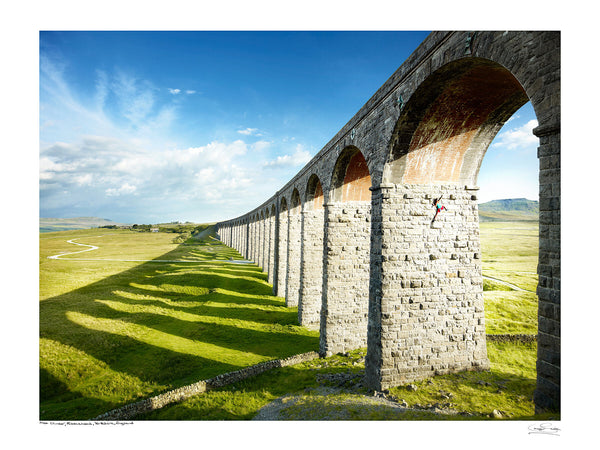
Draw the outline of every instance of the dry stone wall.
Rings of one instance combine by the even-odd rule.
[[[222,387],[260,374],[271,369],[293,365],[319,358],[318,352],[308,352],[286,358],[268,361],[232,372],[222,374],[207,380],[204,380],[163,393],[156,396],[123,406],[107,412],[90,420],[95,421],[103,421],[128,420],[145,413],[162,408],[170,404],[176,403],[203,393],[208,390]]]

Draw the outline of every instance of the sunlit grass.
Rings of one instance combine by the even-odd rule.
[[[508,282],[528,292],[514,290],[494,281],[484,280],[484,293],[486,328],[487,334],[537,334],[537,322],[538,300],[535,293],[538,280],[537,273],[538,251],[538,224],[534,222],[485,222],[480,224],[480,234],[482,253],[482,271],[484,276],[488,276]]]
[[[538,239],[539,227],[537,222],[481,222],[480,227],[480,233],[483,275],[503,280],[518,286],[523,289],[535,292],[537,285]]]
[[[484,293],[484,297],[486,321],[486,332],[489,334],[537,334],[537,324],[538,302],[536,294],[530,292],[514,291],[492,291]]]
[[[40,240],[40,381],[41,400],[40,419],[87,419],[129,402],[260,362],[318,349],[318,335],[297,325],[297,308],[286,308],[283,298],[273,297],[265,275],[256,265],[238,265],[228,262],[230,258],[241,259],[237,252],[215,241],[176,246],[169,243],[173,236],[165,233],[118,233],[102,243],[86,231],[64,233],[67,238],[61,243],[60,232],[51,239],[44,236]],[[101,246],[104,252],[96,254],[110,259],[122,253],[152,260],[197,259],[196,263],[138,263],[50,260],[45,257],[64,251],[77,251],[64,242],[76,236],[84,236],[78,242]],[[211,262],[200,261],[209,254]],[[106,248],[107,243],[122,250]],[[166,254],[160,253],[166,249],[173,249]]]

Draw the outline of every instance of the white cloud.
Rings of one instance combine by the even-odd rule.
[[[251,135],[255,135],[260,136],[260,134],[257,134],[258,129],[256,128],[247,128],[245,129],[236,131],[240,134],[249,136]]]
[[[155,102],[154,95],[154,89],[151,83],[145,80],[139,80],[134,76],[122,72],[118,72],[111,86],[113,91],[116,95],[121,112],[135,127],[147,121],[148,117],[152,115],[154,111]]]
[[[106,101],[110,91],[109,86],[108,76],[105,71],[97,70],[96,87],[96,95],[95,93],[96,101],[96,107],[100,112],[104,108]]]
[[[511,150],[518,149],[535,145],[537,146],[539,142],[538,138],[533,134],[533,130],[538,124],[537,120],[534,119],[529,121],[521,127],[505,131],[501,133],[497,136],[496,141],[493,145],[493,147],[502,147]]]
[[[252,149],[255,151],[260,152],[270,148],[272,143],[268,141],[260,140],[262,141],[258,141],[253,144],[252,145]]]
[[[45,176],[46,178],[51,177],[53,172],[71,172],[76,168],[71,164],[57,163],[47,157],[41,157],[39,162],[40,172],[40,176]]]
[[[91,185],[92,183],[93,178],[92,174],[88,173],[83,175],[77,176],[74,179],[77,184],[81,186]]]
[[[107,196],[117,196],[131,194],[135,192],[137,188],[133,186],[128,183],[124,183],[121,187],[117,189],[115,188],[110,188],[105,191]]]
[[[169,150],[164,152],[164,157],[170,164],[187,165],[194,165],[192,164],[204,165],[209,164],[217,166],[227,166],[233,158],[243,155],[247,153],[247,146],[245,142],[241,140],[237,140],[229,144],[216,141],[211,142],[205,146],[197,147],[192,147],[185,149]]]
[[[42,150],[40,161],[40,188],[44,193],[41,200],[43,204],[74,204],[76,197],[107,197],[116,200],[133,194],[137,196],[137,203],[164,209],[163,200],[170,199],[168,204],[188,202],[194,205],[204,201],[216,204],[218,199],[239,196],[243,197],[251,195],[252,186],[259,185],[257,166],[261,164],[256,158],[256,151],[249,155],[250,161],[237,167],[233,162],[248,155],[248,146],[242,139],[227,143],[215,141],[203,146],[175,149],[147,150],[135,139],[124,140],[94,136],[85,136],[77,143],[67,145],[59,143]],[[69,198],[58,193],[65,190],[71,191]],[[269,145],[261,141],[255,145],[259,148]],[[241,195],[239,190],[246,190]]]
[[[211,167],[207,168],[206,168],[199,170],[196,174],[195,172],[195,177],[199,180],[200,184],[213,183],[211,182],[217,181],[215,169]]]
[[[168,88],[169,93],[173,95],[177,95],[183,92],[188,95],[192,95],[197,93],[197,91],[195,90],[188,89],[184,91],[178,88]]]
[[[279,156],[274,160],[264,163],[265,167],[273,168],[302,166],[309,162],[311,158],[311,155],[308,151],[304,150],[302,145],[298,144],[294,153],[290,155],[290,154]]]

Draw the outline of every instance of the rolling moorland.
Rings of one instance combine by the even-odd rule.
[[[518,221],[516,222],[528,221],[537,222],[539,213],[539,202],[522,198],[517,199],[507,199],[495,200],[479,204],[479,214],[480,222],[503,221]]]
[[[122,225],[110,220],[96,217],[78,217],[74,218],[39,218],[39,229],[40,233],[71,230],[81,229],[96,228],[103,226],[108,226],[112,225],[117,226]]]
[[[243,257],[215,239],[210,226],[193,233],[142,233],[129,230],[107,229],[75,230],[40,234],[40,420],[89,419],[114,408],[232,370],[262,362],[318,349],[318,333],[298,326],[296,308],[285,308],[284,299],[273,296],[264,272],[254,264],[234,264]],[[360,383],[366,349],[276,369],[141,416],[135,420],[250,420],[264,407],[278,405],[278,419],[492,420],[497,419],[540,419],[534,415],[532,398],[535,385],[536,343],[509,340],[500,342],[489,340],[487,346],[492,368],[489,372],[475,372],[447,375],[395,388],[375,396]],[[524,215],[523,221],[481,223],[481,234],[487,335],[535,335],[537,328],[536,266],[537,262],[537,224]],[[91,251],[74,243],[99,247]],[[47,257],[63,254],[56,260]]]

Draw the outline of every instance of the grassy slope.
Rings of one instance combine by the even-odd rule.
[[[479,219],[481,223],[490,222],[538,222],[539,212],[539,202],[525,199],[505,199],[503,200],[495,200],[478,205],[479,213]]]

